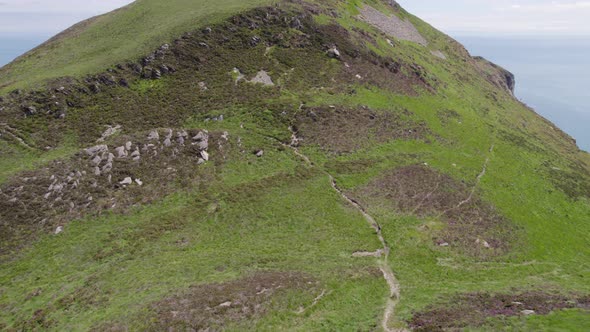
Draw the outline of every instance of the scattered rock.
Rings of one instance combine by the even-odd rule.
[[[340,51],[334,46],[327,51],[327,53],[330,58],[339,59],[340,59],[341,55]]]
[[[476,239],[475,243],[478,244],[482,245],[484,247],[489,249],[490,248],[491,248],[490,244],[487,241],[483,240],[482,240],[478,238],[479,239]]]
[[[204,161],[208,161],[209,160],[209,156],[208,152],[204,151],[201,151],[200,153],[201,157]]]
[[[24,108],[25,116],[32,116],[36,114],[37,113],[37,109],[33,106],[29,106]]]
[[[144,183],[140,180],[142,179],[135,179],[135,183],[140,186],[144,185],[142,184]]]
[[[91,92],[96,94],[100,92],[101,90],[98,84],[99,83],[94,83],[89,86],[89,88]]]
[[[366,22],[372,25],[384,33],[399,39],[414,42],[424,46],[428,45],[427,40],[421,35],[413,24],[407,19],[402,20],[394,14],[389,16],[370,6],[366,5],[360,9],[360,18]]]
[[[255,155],[260,158],[261,157],[264,155],[264,151],[263,150],[259,150],[255,152]]]
[[[296,17],[292,19],[290,26],[291,28],[299,30],[303,29],[304,27],[299,18]]]
[[[85,151],[89,156],[93,156],[99,153],[106,152],[108,151],[108,146],[106,145],[99,145],[85,149]]]
[[[153,130],[149,133],[148,138],[148,140],[159,140],[159,134],[157,130]]]
[[[124,185],[129,185],[133,183],[133,181],[131,177],[126,177],[123,181],[119,182],[119,184]]]
[[[526,315],[531,315],[535,314],[535,311],[531,310],[523,310],[522,309],[521,314]]]
[[[262,70],[261,69],[251,81],[250,79],[250,83],[253,83],[262,84],[266,86],[273,86],[275,85],[271,78],[266,71]]]
[[[128,156],[128,154],[125,148],[125,146],[120,146],[115,149],[115,151],[117,154],[117,158],[124,158]]]
[[[232,303],[231,301],[227,301],[227,302],[222,303],[218,306],[221,307],[229,307],[233,304]]]
[[[255,36],[251,38],[251,42],[249,43],[253,46],[257,46],[261,41],[261,38],[259,36]]]
[[[64,229],[63,226],[58,226],[54,232],[55,235],[57,235],[63,232]]]
[[[199,81],[198,86],[201,91],[207,91],[208,89],[208,88],[205,82],[200,82]]]
[[[162,74],[167,74],[171,72],[172,70],[166,65],[161,65],[159,69]]]
[[[117,126],[108,126],[107,130],[106,131],[102,133],[101,138],[98,139],[97,142],[103,142],[108,138],[116,134],[121,130],[121,126],[119,125],[115,125]]]

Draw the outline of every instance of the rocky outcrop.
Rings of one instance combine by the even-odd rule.
[[[269,74],[266,71],[262,70],[257,73],[255,77],[248,82],[253,83],[261,84],[267,86],[273,86],[275,85],[272,79]]]
[[[389,16],[370,6],[363,6],[360,10],[360,19],[374,26],[384,33],[398,39],[417,43],[423,46],[427,46],[428,44],[427,40],[423,37],[412,23],[407,19],[402,20],[395,15]]]
[[[107,210],[123,210],[135,204],[148,202],[162,197],[173,189],[174,179],[179,178],[186,182],[198,175],[197,167],[210,160],[209,146],[210,136],[206,130],[156,129],[140,136],[130,137],[120,137],[112,144],[100,144],[84,149],[68,160],[57,161],[39,170],[23,173],[0,188],[0,240],[7,243],[21,244],[39,231],[52,232],[59,226],[62,232],[71,220]],[[1,248],[0,255],[12,248],[8,245]],[[106,130],[110,133],[115,126]],[[219,145],[227,141],[220,140]]]
[[[516,83],[515,76],[510,72],[504,68],[480,56],[474,56],[473,58],[476,62],[479,68],[489,81],[496,85],[505,89],[512,94],[514,94]]]

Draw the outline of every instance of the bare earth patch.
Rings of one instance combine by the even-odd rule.
[[[457,296],[445,304],[439,304],[428,307],[424,311],[414,314],[413,318],[408,322],[410,327],[416,331],[436,331],[457,330],[467,327],[475,327],[485,325],[487,319],[491,317],[504,316],[535,315],[545,315],[555,310],[579,308],[590,309],[590,300],[589,296],[583,297],[555,295],[539,292],[528,292],[517,294],[502,294],[472,293]]]
[[[334,108],[326,107],[320,107],[304,110],[297,116],[297,134],[302,144],[316,144],[327,150],[338,153],[347,153],[363,148],[369,148],[372,142],[383,143],[395,139],[417,139],[424,138],[430,132],[424,123],[417,123],[409,118],[409,114],[397,113],[385,111],[376,111],[365,108],[348,109],[339,106]]]
[[[413,165],[399,168],[389,172],[356,191],[355,195],[368,207],[372,203],[380,202],[402,213],[413,214],[423,217],[430,216],[438,216],[447,223],[447,227],[438,233],[434,241],[440,245],[460,248],[469,254],[481,257],[488,257],[506,252],[513,237],[515,228],[511,223],[499,214],[491,204],[485,202],[472,193],[468,186],[430,168],[422,165]]]
[[[412,23],[407,20],[403,20],[395,15],[389,16],[381,12],[370,6],[364,6],[360,9],[361,15],[361,19],[374,26],[384,33],[399,39],[417,43],[423,46],[427,46],[428,44],[427,40],[421,35]]]
[[[155,315],[149,328],[162,331],[190,331],[221,330],[228,322],[236,322],[261,316],[268,310],[273,297],[282,292],[289,290],[304,290],[309,291],[318,289],[318,282],[306,275],[294,272],[263,272],[241,279],[223,283],[200,285],[191,287],[184,293],[163,300],[150,305]]]

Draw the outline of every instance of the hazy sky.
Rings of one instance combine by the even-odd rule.
[[[59,32],[80,21],[87,18],[110,11],[132,2],[132,0],[0,0],[0,35],[5,36],[17,35],[46,36],[52,36]]]
[[[415,0],[397,0],[400,4],[409,11],[444,31],[465,34],[484,34],[553,35],[581,35],[590,36],[590,1],[556,0]]]
[[[590,1],[559,0],[404,0],[398,0],[406,9],[424,19],[438,28],[450,33],[461,34],[512,34],[529,35],[533,34],[590,35]],[[131,0],[0,0],[0,35],[27,35],[50,36],[87,17],[106,12],[131,2]]]

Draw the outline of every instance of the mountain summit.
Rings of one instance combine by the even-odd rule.
[[[467,52],[462,45],[413,16],[391,0],[239,0],[139,0],[128,6],[77,24],[0,69],[0,328],[4,330],[104,331],[323,330],[363,331],[444,330],[581,330],[590,324],[590,245],[590,155],[579,150],[572,138],[514,98],[515,77],[507,70]]]

